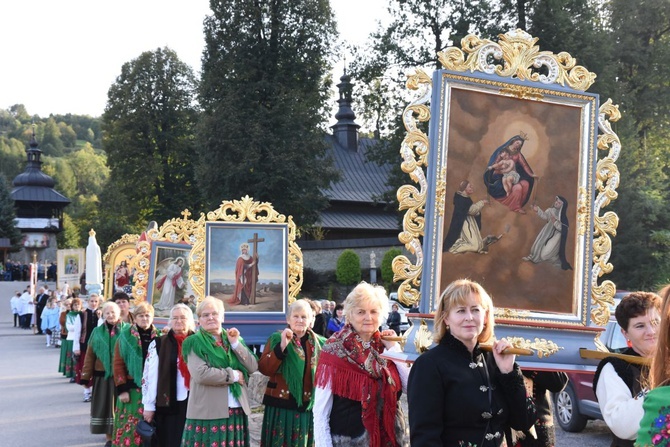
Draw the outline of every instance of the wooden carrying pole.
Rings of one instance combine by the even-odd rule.
[[[599,351],[580,348],[580,356],[585,359],[604,359],[610,357],[618,358],[626,361],[629,363],[646,366],[650,366],[650,358],[630,355],[608,352]]]
[[[531,356],[535,355],[533,350],[524,348],[508,347],[502,353],[508,355],[514,355]],[[395,341],[399,342],[404,341],[404,337],[398,336],[382,336],[382,339],[388,341]],[[479,347],[482,351],[491,352],[494,346],[490,344],[480,344]]]

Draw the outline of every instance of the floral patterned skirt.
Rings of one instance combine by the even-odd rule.
[[[248,423],[248,418],[242,408],[229,408],[229,418],[214,419],[212,420],[186,419],[182,440],[182,447],[248,447],[250,442]]]
[[[265,409],[261,434],[260,447],[310,447],[315,445],[313,430],[313,416],[312,411],[303,412],[270,406],[266,406]]]
[[[73,351],[73,341],[64,339],[61,344],[60,353],[59,367],[58,372],[61,372],[66,377],[74,378],[75,374],[75,368],[77,361],[75,358]]]
[[[143,419],[142,412],[143,414],[142,396],[140,388],[136,388],[129,391],[130,399],[128,403],[122,403],[118,397],[116,399],[116,408],[114,414],[114,424],[113,441],[112,445],[121,447],[132,446],[144,446],[143,442],[141,438],[135,431],[136,426],[140,419]]]

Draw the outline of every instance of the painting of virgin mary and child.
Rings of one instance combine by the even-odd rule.
[[[481,282],[496,298],[498,307],[569,313],[573,311],[572,295],[565,292],[573,289],[575,281],[574,269],[579,266],[576,255],[578,236],[572,227],[577,220],[576,201],[585,148],[582,139],[581,110],[577,107],[506,97],[468,89],[452,88],[449,103],[447,130],[444,134],[435,133],[439,166],[445,173],[436,173],[445,182],[443,218],[439,221],[442,253],[440,259],[440,284],[447,284],[455,279],[465,277]]]
[[[500,203],[506,206],[512,211],[522,214],[527,214],[523,208],[530,199],[536,176],[523,154],[522,149],[526,140],[523,135],[515,135],[494,151],[490,158],[483,176],[488,195]]]
[[[517,213],[527,214],[523,208],[529,201],[534,184],[537,177],[521,152],[527,137],[522,133],[512,137],[496,149],[489,159],[487,168],[483,176],[484,184],[487,190],[488,196]],[[490,199],[474,201],[471,197],[475,189],[470,181],[463,180],[453,198],[453,212],[448,230],[444,242],[443,251],[455,254],[470,252],[484,254],[488,253],[489,246],[499,241],[504,234],[482,236],[482,210],[490,204]],[[539,217],[547,222],[537,235],[528,255],[521,259],[535,263],[548,262],[564,270],[568,270],[572,268],[565,255],[565,250],[569,225],[566,215],[568,202],[563,196],[556,196],[554,203],[544,211],[534,203],[530,207]]]

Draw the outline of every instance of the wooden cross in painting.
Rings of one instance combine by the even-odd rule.
[[[252,270],[251,292],[251,296],[249,298],[250,304],[255,304],[256,292],[256,287],[258,279],[257,277],[258,271],[258,242],[263,242],[266,240],[263,238],[259,238],[257,233],[254,233],[253,238],[248,240],[247,242],[251,243],[253,248],[253,255],[255,266]]]

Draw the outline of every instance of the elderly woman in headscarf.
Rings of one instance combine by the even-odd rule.
[[[314,445],[312,406],[314,401],[314,376],[319,355],[325,339],[309,327],[315,316],[312,308],[306,300],[296,300],[289,308],[287,319],[288,327],[282,331],[273,333],[268,340],[259,363],[259,371],[270,378],[266,388],[263,402],[265,408],[260,446],[293,447],[306,447]]]
[[[320,355],[316,376],[316,387],[314,409],[314,420],[315,442],[319,447],[370,446],[388,446],[393,447],[406,445],[406,430],[398,401],[406,385],[409,372],[407,365],[401,361],[391,361],[382,357],[382,353],[389,351],[401,352],[397,342],[386,340],[382,337],[395,337],[395,331],[388,329],[380,332],[379,327],[384,316],[388,315],[388,299],[382,287],[360,282],[347,297],[344,303],[347,324],[327,340]]]
[[[142,401],[144,408],[143,416],[145,421],[150,423],[155,420],[157,436],[161,446],[166,447],[179,447],[185,424],[190,382],[190,375],[182,354],[183,341],[196,330],[192,311],[187,305],[179,303],[170,310],[169,329],[168,333],[156,339],[149,345],[147,358],[145,364],[142,385]]]
[[[184,341],[182,351],[190,376],[190,393],[184,430],[182,438],[182,446],[232,445],[245,447],[249,445],[249,437],[248,416],[251,412],[247,390],[248,376],[258,369],[257,359],[245,344],[236,327],[223,332],[224,309],[222,301],[209,295],[198,306],[196,311],[200,326],[199,330]]]
[[[81,382],[92,381],[93,389],[92,396],[90,430],[92,434],[105,434],[107,439],[106,447],[110,447],[113,429],[113,421],[115,405],[115,388],[113,376],[113,358],[115,344],[121,331],[130,325],[121,321],[121,311],[116,303],[110,301],[103,304],[102,313],[103,322],[92,331],[89,341],[82,371]]]
[[[153,323],[154,311],[153,306],[146,301],[136,306],[133,311],[134,323],[122,331],[115,346],[113,369],[114,369],[114,379],[118,396],[114,419],[114,444],[121,446],[143,446],[143,440],[135,430],[136,423],[142,419],[143,410],[141,384],[145,360],[147,356],[149,346],[159,334]]]

